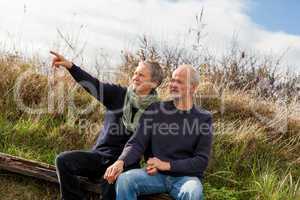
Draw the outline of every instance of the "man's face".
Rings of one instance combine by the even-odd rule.
[[[192,96],[194,91],[194,86],[191,85],[189,80],[190,78],[188,75],[187,70],[186,70],[183,68],[178,68],[173,72],[171,80],[169,84],[169,91],[172,99],[183,99]]]
[[[151,71],[149,67],[143,62],[140,62],[134,73],[133,78],[132,76],[131,83],[132,85],[134,90],[138,93],[144,94],[151,91],[151,89],[155,87],[155,85],[151,80]]]

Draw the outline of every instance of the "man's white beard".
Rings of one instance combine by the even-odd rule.
[[[170,93],[169,98],[171,99],[169,100],[174,100],[175,101],[180,99],[181,98],[179,94],[174,93]]]

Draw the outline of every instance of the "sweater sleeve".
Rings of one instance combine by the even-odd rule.
[[[83,70],[79,67],[74,64],[73,65],[69,70],[68,68],[68,70],[72,76],[76,81],[78,83],[89,93],[102,103],[106,108],[112,110],[120,108],[122,108],[126,92],[126,88],[117,85],[106,83],[104,83],[100,81]]]
[[[208,164],[208,159],[211,151],[212,141],[212,118],[210,115],[209,118],[202,123],[205,123],[200,125],[204,128],[201,128],[200,136],[196,146],[194,156],[190,158],[178,160],[171,160],[170,163],[171,167],[170,171],[172,172],[179,173],[185,173],[187,172],[192,173],[196,173],[203,172],[206,168]]]
[[[124,161],[125,168],[126,167],[136,163],[141,159],[151,140],[151,136],[153,120],[153,115],[148,113],[152,111],[151,105],[144,113],[141,117],[139,121],[139,125],[136,131],[133,135],[128,141],[125,146],[122,153],[121,154],[118,159]]]

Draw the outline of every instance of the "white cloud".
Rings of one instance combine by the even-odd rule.
[[[250,0],[180,0],[176,1],[158,0],[129,0],[125,1],[119,0],[83,1],[79,0],[67,1],[61,1],[57,0],[47,1],[29,0],[25,1],[15,0],[2,0],[0,3],[0,33],[1,41],[5,43],[9,43],[33,53],[37,49],[40,54],[47,55],[49,49],[53,47],[58,37],[57,28],[75,37],[78,33],[81,25],[85,26],[79,36],[79,44],[87,42],[85,55],[92,58],[99,48],[103,48],[110,52],[118,58],[121,49],[126,48],[133,48],[138,35],[146,33],[158,39],[161,38],[169,40],[175,40],[187,33],[188,28],[195,24],[195,16],[203,7],[205,11],[204,16],[204,21],[207,25],[205,31],[209,34],[205,39],[205,45],[218,54],[222,54],[232,39],[233,34],[237,35],[240,43],[243,47],[264,53],[274,52],[279,54],[289,48],[289,52],[286,56],[286,61],[291,65],[296,66],[299,70],[300,62],[300,36],[293,35],[283,32],[274,32],[268,31],[261,26],[255,24],[247,14],[247,10],[252,8]],[[24,5],[26,5],[26,11],[24,14]]]

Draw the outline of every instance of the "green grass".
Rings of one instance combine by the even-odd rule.
[[[249,187],[253,189],[257,198],[257,199],[272,200],[279,200],[283,199],[288,200],[292,200],[299,199],[300,197],[299,186],[300,188],[300,179],[294,178],[290,170],[284,170],[276,169],[276,163],[271,163],[273,164],[268,164],[264,165],[263,169],[260,171],[253,170],[252,172],[253,176],[252,177],[253,181],[251,182]]]
[[[14,122],[9,121],[3,117],[0,117],[1,144],[0,151],[6,153],[17,156],[20,156],[28,159],[32,159],[48,163],[53,165],[56,155],[60,152],[69,149],[85,148],[84,139],[78,132],[77,127],[70,127],[62,124],[49,119],[48,117],[42,118],[38,121],[31,118],[24,119],[23,117],[18,120]]]

